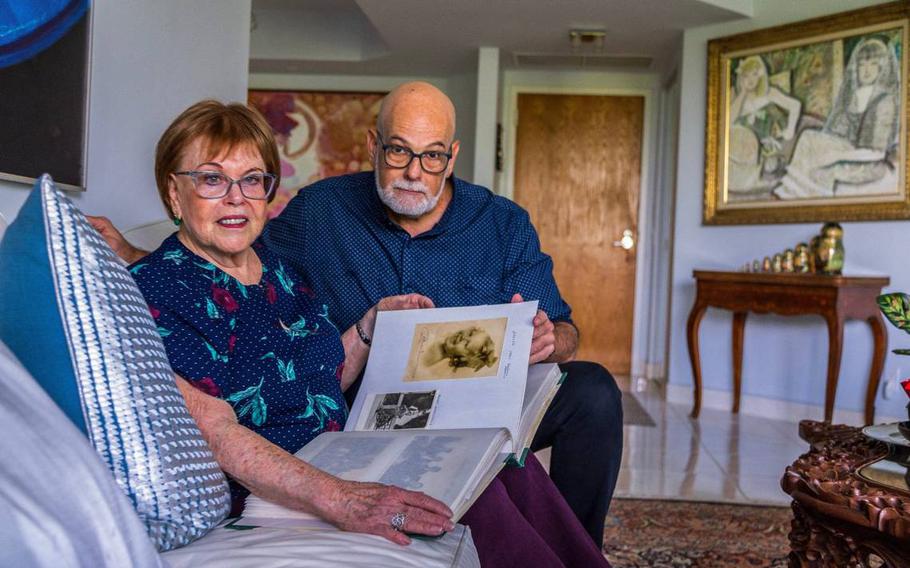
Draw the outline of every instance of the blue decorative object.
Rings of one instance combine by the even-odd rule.
[[[62,410],[86,434],[134,506],[159,550],[177,548],[203,535],[225,517],[230,505],[227,483],[182,399],[151,314],[133,279],[81,212],[43,175],[0,244],[0,337]]]
[[[16,64],[30,58],[53,44],[67,32],[85,13],[89,5],[89,0],[16,0],[12,3],[8,0],[0,0],[0,68]]]

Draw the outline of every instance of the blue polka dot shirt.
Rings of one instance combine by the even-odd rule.
[[[438,307],[508,303],[514,293],[520,293],[525,300],[539,300],[541,309],[554,321],[571,321],[571,309],[561,297],[552,273],[552,259],[540,250],[539,240],[526,211],[508,199],[495,195],[487,189],[455,178],[453,198],[442,218],[431,230],[414,237],[390,220],[377,194],[373,171],[325,179],[301,190],[278,217],[267,224],[263,237],[265,243],[308,279],[309,284],[328,305],[340,329],[347,329],[381,298],[391,295],[417,292],[430,297]]]

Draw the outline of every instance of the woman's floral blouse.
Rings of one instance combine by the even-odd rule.
[[[344,353],[339,333],[329,318],[326,306],[318,301],[293,270],[258,242],[253,246],[262,263],[263,273],[259,284],[246,286],[187,249],[174,234],[153,253],[131,266],[130,270],[149,305],[174,371],[198,388],[231,404],[240,423],[293,454],[321,432],[342,429],[347,412],[340,384]]]

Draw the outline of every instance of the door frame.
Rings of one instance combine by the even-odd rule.
[[[516,154],[518,96],[523,94],[593,95],[598,96],[640,96],[644,99],[638,217],[637,221],[638,237],[636,248],[636,271],[635,275],[630,374],[634,384],[635,379],[645,377],[649,368],[648,361],[654,355],[647,353],[651,314],[658,306],[650,306],[647,300],[653,296],[655,266],[651,262],[653,255],[647,253],[656,243],[651,243],[652,224],[658,204],[652,180],[656,179],[657,165],[654,158],[657,154],[656,144],[657,106],[653,103],[657,97],[658,84],[651,88],[628,88],[565,86],[550,86],[513,84],[505,88],[502,121],[505,138],[503,142],[504,150],[503,171],[498,181],[497,193],[511,200],[514,195],[514,181]]]

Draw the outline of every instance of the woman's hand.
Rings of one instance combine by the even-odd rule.
[[[454,528],[454,524],[451,519],[453,513],[445,504],[425,494],[377,483],[365,483],[339,480],[336,490],[332,492],[327,501],[325,510],[320,512],[323,518],[343,530],[374,534],[385,538],[400,545],[407,545],[412,541],[405,533],[437,536]],[[393,527],[392,520],[399,513],[405,516],[399,531]]]
[[[409,294],[384,297],[375,305],[369,309],[357,323],[342,334],[342,341],[345,353],[345,360],[341,378],[341,387],[344,392],[356,380],[366,363],[369,347],[368,343],[372,342],[376,319],[378,311],[388,311],[427,308],[433,308],[434,304],[431,299],[420,294],[413,293]]]

